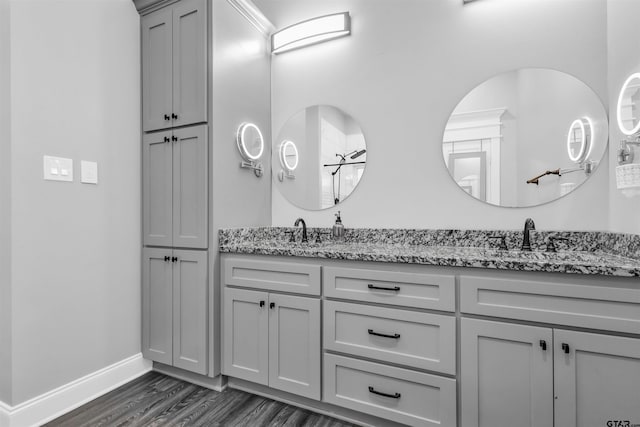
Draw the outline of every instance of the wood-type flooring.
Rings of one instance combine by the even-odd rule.
[[[353,427],[354,425],[336,419],[245,392],[228,388],[221,393],[154,372],[150,372],[46,424],[46,427],[140,427],[174,426],[249,427],[276,426],[299,427]]]

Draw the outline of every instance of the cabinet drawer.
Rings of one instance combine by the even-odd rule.
[[[455,375],[456,349],[456,319],[450,316],[413,312],[402,310],[331,301],[324,301],[324,347],[328,349],[403,365]]]
[[[460,276],[461,312],[468,313],[572,326],[640,334],[640,289],[628,289],[611,285],[555,283],[514,279],[504,279],[468,276]]]
[[[427,426],[456,427],[456,384],[455,380],[375,363],[334,355],[324,354],[324,401],[351,409],[412,426]]]
[[[333,267],[324,267],[324,283],[325,295],[331,297],[378,303],[448,311],[455,311],[455,276],[400,272],[392,271],[360,269]]]
[[[223,258],[224,280],[224,285],[239,286],[267,290],[314,295],[320,295],[320,266],[316,265],[258,260],[239,257]]]

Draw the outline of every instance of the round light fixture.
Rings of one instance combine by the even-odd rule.
[[[293,171],[297,168],[299,161],[299,156],[297,148],[294,142],[289,140],[284,140],[280,147],[280,160],[282,167],[288,171]],[[293,158],[293,164],[289,164],[288,158]]]
[[[617,118],[618,126],[621,132],[626,135],[630,136],[635,134],[640,131],[640,118],[636,118],[637,122],[634,125],[632,120],[632,128],[627,128],[623,122],[622,112],[623,104],[627,90],[632,88],[631,84],[633,80],[639,80],[635,84],[636,88],[640,88],[640,73],[634,73],[626,79],[623,85],[618,98],[617,107]]]
[[[586,117],[585,118],[577,119],[572,122],[567,137],[567,152],[570,160],[574,162],[579,163],[583,161],[589,151],[590,153],[590,145],[592,129],[591,120]],[[576,144],[579,144],[579,149],[575,150]]]
[[[236,137],[236,142],[240,153],[243,158],[248,161],[256,161],[262,156],[264,148],[264,140],[260,130],[254,123],[244,123],[239,126]]]

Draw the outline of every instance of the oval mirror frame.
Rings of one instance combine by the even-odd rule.
[[[311,105],[291,116],[280,129],[272,144],[272,170],[273,184],[288,202],[300,208],[308,210],[321,210],[333,207],[347,199],[355,190],[361,181],[366,165],[366,142],[361,128],[351,115],[334,106],[324,105]]]
[[[637,95],[640,90],[640,73],[634,73],[628,77],[622,86],[619,95],[617,103],[617,121],[619,129],[624,135],[631,136],[640,132],[640,117],[636,118],[637,122],[634,124],[632,121],[632,127],[628,128],[624,122],[625,120],[623,110],[625,106],[625,100],[627,91],[631,89],[635,89]],[[640,109],[640,101],[635,105],[636,109]],[[633,100],[631,100],[631,108],[633,109],[634,105]],[[632,85],[633,81],[638,79],[638,82]]]
[[[257,161],[262,155],[264,151],[264,138],[258,126],[252,123],[244,122],[238,128],[236,138],[236,143],[242,158],[247,161]],[[257,152],[251,152],[254,147],[258,147]]]
[[[450,176],[460,189],[478,200],[498,207],[530,207],[552,202],[579,188],[594,172],[607,151],[609,136],[608,115],[601,98],[586,84],[574,76],[557,70],[541,68],[523,68],[494,75],[470,90],[456,105],[446,123],[442,140],[443,162]]]

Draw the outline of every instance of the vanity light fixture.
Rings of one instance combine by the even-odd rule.
[[[587,157],[591,150],[592,122],[587,116],[580,119],[576,119],[571,125],[567,137],[567,152],[570,160],[576,163],[580,163]],[[576,138],[576,132],[579,132],[579,136],[580,148],[576,155],[572,149],[572,145]]]
[[[350,17],[349,12],[342,12],[309,19],[290,26],[276,32],[271,37],[271,49],[272,53],[276,54],[318,43],[345,36],[350,34],[351,28]]]
[[[264,140],[261,132],[257,125],[246,122],[239,125],[236,135],[236,145],[243,159],[240,165],[243,168],[247,168],[252,169],[257,177],[262,177],[264,169],[262,164],[258,161],[262,155],[264,150]]]

